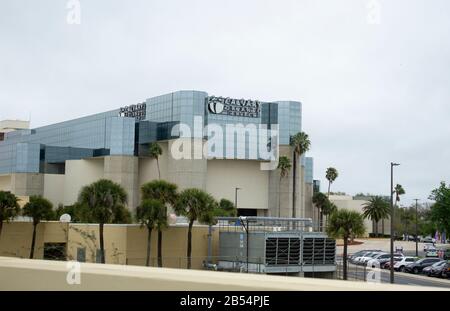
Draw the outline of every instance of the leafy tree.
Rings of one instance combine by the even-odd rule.
[[[296,218],[296,191],[297,187],[296,183],[297,175],[297,164],[300,157],[310,149],[311,142],[308,135],[304,132],[300,132],[290,137],[290,144],[293,149],[293,204],[292,217]]]
[[[190,269],[191,267],[192,239],[192,228],[195,221],[209,224],[214,221],[213,214],[214,209],[217,208],[217,203],[211,195],[199,189],[193,188],[186,189],[181,192],[174,208],[177,214],[187,217],[189,222],[187,242],[187,268]]]
[[[101,263],[105,263],[104,234],[104,223],[111,223],[115,217],[118,209],[121,209],[127,201],[127,194],[122,186],[110,180],[102,179],[82,188],[79,195],[78,202],[88,206],[93,219],[99,223],[99,233],[101,257]]]
[[[318,210],[319,216],[319,231],[322,231],[323,219],[323,212],[327,203],[329,202],[329,200],[327,196],[321,192],[318,192],[313,195],[312,201]]]
[[[29,259],[33,259],[36,239],[37,225],[43,220],[50,220],[54,218],[54,213],[52,203],[48,200],[40,196],[31,196],[28,203],[26,203],[23,209],[23,215],[26,216],[31,217],[33,221],[33,232],[31,246],[30,255]]]
[[[219,202],[218,206],[214,209],[213,214],[214,217],[236,217],[237,215],[237,210],[233,202],[230,201],[226,199],[221,199]]]
[[[347,280],[347,265],[348,243],[349,238],[359,236],[364,234],[365,230],[364,223],[362,215],[357,212],[344,209],[340,209],[331,214],[327,231],[330,236],[337,238],[342,238],[344,242],[343,257],[343,276],[344,280]]]
[[[152,142],[149,146],[149,154],[151,158],[156,159],[158,171],[158,178],[161,179],[161,176],[159,162],[159,158],[162,154],[163,152],[161,146],[156,142]]]
[[[0,191],[0,236],[1,236],[3,224],[4,221],[8,221],[12,218],[19,214],[20,210],[19,204],[18,203],[18,199],[15,195],[8,191]]]
[[[389,216],[389,209],[390,211],[389,204],[380,196],[374,196],[369,199],[369,201],[363,205],[363,217],[370,220],[375,223],[375,235],[378,236],[378,225],[380,220],[387,219]]]
[[[144,184],[141,188],[142,200],[151,199],[157,200],[161,202],[165,207],[165,214],[167,218],[167,210],[169,206],[173,206],[177,200],[178,194],[177,190],[178,188],[176,184],[170,183],[164,180],[155,180]],[[158,228],[158,266],[162,268],[162,232],[163,226]]]
[[[443,182],[441,182],[439,187],[433,190],[430,195],[429,199],[436,202],[431,206],[431,220],[435,222],[438,230],[443,231],[450,234],[450,185],[448,186]]]
[[[282,179],[288,176],[290,170],[292,166],[291,161],[288,157],[284,156],[279,157],[278,168],[280,171],[280,178],[278,186],[278,217],[280,217],[281,213],[281,195],[280,190]]]
[[[338,176],[338,172],[336,168],[330,167],[326,169],[326,179],[327,179],[329,183],[328,188],[328,198],[330,195],[330,188],[332,183],[336,180]]]
[[[146,199],[137,207],[136,211],[136,215],[137,219],[141,224],[141,226],[146,226],[148,232],[147,243],[146,266],[150,266],[151,242],[151,238],[152,230],[156,228],[160,230],[160,229],[167,228],[168,224],[165,206],[161,201],[153,199]]]

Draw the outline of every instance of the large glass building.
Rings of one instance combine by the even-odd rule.
[[[263,170],[260,164],[268,161],[275,145],[279,146],[279,154],[292,158],[292,151],[289,145],[290,137],[301,130],[301,103],[296,101],[277,101],[269,102],[212,96],[203,91],[179,91],[150,98],[144,102],[89,116],[33,129],[23,128],[1,132],[0,141],[0,189],[12,191],[25,199],[31,195],[44,195],[55,204],[69,205],[74,203],[82,186],[102,178],[111,179],[123,185],[129,195],[128,207],[132,209],[139,205],[141,184],[159,178],[176,183],[181,189],[192,187],[204,189],[219,199],[226,198],[236,203],[241,214],[265,216],[291,216],[294,208],[298,217],[312,217],[312,207],[313,159],[302,157],[299,161],[297,176],[296,205],[292,201],[292,172],[285,178],[280,178],[278,170]],[[158,168],[155,160],[148,155],[149,143],[158,142],[163,149]],[[205,150],[202,157],[195,149],[198,144]]]

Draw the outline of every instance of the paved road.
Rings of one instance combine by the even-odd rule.
[[[409,285],[424,286],[439,287],[446,288],[450,288],[450,280],[446,279],[442,279],[430,277],[423,275],[415,275],[407,273],[395,272],[394,279],[396,284]],[[368,273],[372,271],[373,273],[380,272],[380,277],[381,283],[390,283],[390,270],[382,270],[368,269],[364,270],[364,267],[350,264],[348,274],[349,279],[365,280],[364,274],[367,278]]]

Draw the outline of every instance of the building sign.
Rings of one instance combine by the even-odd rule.
[[[120,108],[119,115],[119,116],[124,117],[130,117],[134,118],[138,121],[144,120],[146,117],[146,102],[134,105],[132,105]]]
[[[220,97],[210,96],[205,99],[210,113],[217,114],[233,116],[247,117],[258,118],[260,115],[260,102],[251,100],[226,98]]]

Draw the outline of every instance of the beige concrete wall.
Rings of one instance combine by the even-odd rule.
[[[3,229],[0,238],[0,256],[7,256],[23,258],[29,258],[33,228],[32,222],[11,222],[9,223],[4,223]],[[52,242],[55,243],[67,243],[67,223],[53,222],[43,222],[37,225],[35,253],[33,258],[42,259],[43,257],[43,253],[44,243]]]
[[[104,178],[111,180],[121,185],[126,191],[128,195],[128,200],[127,204],[129,209],[133,211],[139,203],[138,201],[139,193],[138,184],[139,180],[138,175],[138,166],[139,158],[132,156],[108,156],[104,158]]]
[[[18,196],[43,195],[44,189],[44,178],[43,174],[35,173],[13,173],[11,176],[11,191]]]
[[[202,145],[203,140],[186,138],[187,139],[172,140],[168,142],[168,152],[171,154],[168,156],[167,171],[168,173],[167,180],[178,185],[179,189],[182,190],[188,188],[198,188],[206,191],[207,167],[207,160],[200,155],[201,159],[196,159],[194,153],[194,144]],[[178,147],[187,149],[191,148],[190,158],[186,158],[178,159],[173,157],[172,154],[176,151]],[[179,146],[180,142],[184,144],[183,146]]]
[[[0,190],[3,191],[11,191],[11,175],[0,175]]]
[[[170,290],[187,291],[264,291],[268,290],[291,291],[380,291],[424,291],[449,290],[444,288],[389,284],[380,285],[375,283],[279,276],[255,274],[221,272],[144,267],[94,264],[85,263],[80,265],[80,283],[71,285],[67,282],[68,274],[73,267],[68,267],[66,262],[21,259],[0,257],[0,290],[39,290],[54,291],[69,290],[73,291],[80,290],[145,290],[166,291]]]
[[[355,211],[362,214],[363,212],[363,205],[368,201],[362,200],[355,200],[349,199],[344,196],[330,196],[330,200],[336,205],[338,209],[347,209],[353,211]],[[367,237],[372,231],[372,221],[368,220],[369,219],[364,219],[364,223],[366,231],[365,235],[363,236]]]
[[[52,202],[55,208],[60,204],[64,204],[64,190],[65,176],[57,174],[44,174],[44,191],[43,196]]]
[[[235,187],[242,188],[238,192],[238,208],[264,209],[268,209],[268,190],[269,188],[268,171],[260,170],[260,162],[248,160],[209,160],[208,164],[207,181],[206,190],[210,193],[217,199],[225,198],[233,202],[235,201]]]
[[[171,268],[186,268],[187,260],[187,226],[171,226],[163,231],[162,246],[163,266]],[[127,226],[127,260],[129,265],[145,265],[147,245],[147,229],[139,226]],[[192,269],[201,269],[203,260],[205,260],[208,254],[208,226],[195,226],[193,230],[192,241]],[[157,230],[152,231],[151,254],[151,266],[157,266]],[[212,257],[218,256],[219,248],[219,238],[218,229],[214,228],[212,235]]]
[[[69,224],[68,239],[67,256],[69,260],[77,260],[77,248],[85,248],[86,252],[86,262],[96,262],[96,253],[99,248],[100,250],[99,235],[99,224]],[[115,264],[126,264],[127,252],[127,225],[112,225],[108,224],[103,227],[104,230],[105,262]]]
[[[291,146],[280,146],[280,156],[287,156],[291,161],[292,166],[288,175],[280,180],[280,172],[278,169],[269,171],[269,216],[292,217],[293,185],[293,172],[294,172],[292,160],[293,155]],[[304,207],[302,193],[303,184],[302,169],[301,164],[297,165],[296,182],[296,217],[305,217]]]
[[[83,186],[87,185],[100,179],[103,178],[103,165],[104,161],[103,158],[95,158],[91,159],[75,160],[70,160],[66,161],[66,170],[64,184],[64,205],[69,205],[73,204],[77,201],[79,192]]]
[[[139,158],[138,171],[139,176],[138,177],[138,203],[141,199],[141,190],[142,185],[153,180],[158,180],[158,174],[157,161],[154,159],[146,157]],[[158,144],[162,147],[163,154],[159,158],[159,164],[161,175],[161,179],[168,180],[168,159],[169,155],[168,150],[168,142],[163,142]]]
[[[44,243],[67,243],[67,260],[77,260],[77,248],[84,248],[86,252],[86,262],[96,263],[96,254],[99,247],[99,224],[83,224],[52,222],[43,222],[38,225],[34,258],[39,259],[43,258]],[[127,265],[145,265],[147,245],[147,230],[136,224],[130,225],[121,225],[107,224],[104,228],[105,258],[106,263]],[[32,222],[12,222],[5,223],[0,238],[0,256],[6,256],[24,258],[29,258],[32,235]],[[163,267],[176,268],[186,268],[187,260],[187,226],[176,225],[163,230],[162,250],[163,254]],[[193,227],[192,244],[192,269],[202,269],[204,260],[208,257],[208,226],[197,225]],[[212,237],[212,251],[213,261],[219,254],[219,237],[218,228],[213,228]],[[157,231],[153,231],[152,235],[151,256],[151,262],[152,266],[157,266]]]

